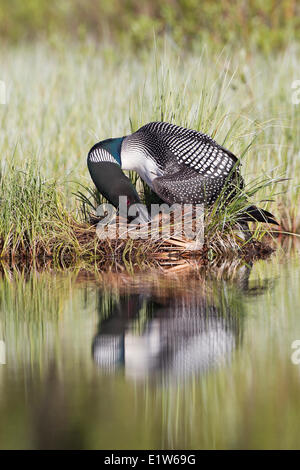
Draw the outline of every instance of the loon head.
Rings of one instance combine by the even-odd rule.
[[[112,138],[104,140],[94,145],[89,152],[87,161],[90,174],[95,185],[100,193],[112,204],[117,208],[119,207],[120,196],[127,196],[127,208],[133,204],[140,204],[141,202],[136,190],[127,176],[122,172],[121,149],[124,137],[120,138]],[[140,208],[139,213],[140,221],[144,223],[149,221],[147,212]]]

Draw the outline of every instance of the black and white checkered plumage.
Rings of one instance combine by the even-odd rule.
[[[124,368],[126,377],[141,380],[152,378],[167,381],[180,382],[206,373],[225,364],[230,361],[232,354],[240,339],[240,333],[241,323],[238,316],[232,313],[225,302],[220,309],[199,293],[189,297],[165,297],[162,303],[159,297],[154,297],[142,293],[138,296],[130,293],[126,295],[120,295],[118,299],[110,302],[109,306],[100,298],[99,309],[100,317],[99,329],[92,346],[92,352],[95,363],[106,373],[114,373],[117,369]],[[133,327],[142,310],[143,309],[144,324],[138,334]],[[105,308],[105,317],[102,317],[102,308]]]
[[[234,154],[220,145],[207,135],[200,132],[164,122],[152,122],[145,125],[129,136],[104,140],[94,145],[88,155],[88,165],[91,176],[97,188],[114,206],[118,207],[119,195],[126,195],[130,205],[140,202],[139,196],[129,180],[121,170],[134,170],[166,204],[199,204],[212,205],[221,194],[228,199],[233,198],[244,185],[240,172],[240,162]],[[241,220],[246,221],[253,220],[277,224],[272,214],[255,206],[249,206]]]
[[[140,175],[163,200],[168,203],[203,203],[212,204],[218,197],[227,181],[232,181],[234,185],[242,186],[242,180],[239,174],[238,160],[232,153],[215,142],[212,138],[205,134],[164,122],[152,122],[142,127],[131,135],[124,138],[121,149],[121,160],[122,168],[136,170]],[[229,191],[234,191],[233,186],[229,186]]]

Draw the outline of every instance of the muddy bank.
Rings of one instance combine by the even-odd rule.
[[[210,240],[206,239],[200,249],[191,249],[191,241],[180,238],[171,238],[167,240],[137,240],[127,239],[99,240],[96,235],[94,227],[87,227],[82,225],[72,226],[69,233],[65,233],[47,240],[38,240],[34,246],[23,240],[13,245],[11,241],[0,240],[0,259],[9,266],[53,266],[66,268],[80,264],[89,265],[97,265],[99,269],[104,270],[111,269],[111,266],[123,267],[129,265],[136,269],[143,269],[149,266],[176,266],[191,260],[202,266],[216,265],[225,261],[231,262],[235,260],[250,262],[259,259],[267,258],[275,249],[274,239],[270,236],[265,235],[262,240],[250,240],[246,242],[237,236],[230,234],[216,234],[214,238]]]

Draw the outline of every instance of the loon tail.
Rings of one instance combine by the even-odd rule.
[[[280,224],[276,221],[274,216],[269,212],[265,210],[259,208],[255,206],[249,206],[241,217],[240,220],[245,221],[255,221],[272,224],[278,225]]]

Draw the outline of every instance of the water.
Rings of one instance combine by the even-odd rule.
[[[125,274],[94,275],[90,273],[11,273],[6,270],[0,280],[0,448],[200,449],[205,448],[300,448],[300,365],[292,363],[292,342],[300,338],[300,258],[296,253],[286,259],[278,253],[270,261],[259,261],[253,266],[243,266],[233,275],[233,280],[211,279],[191,270],[186,272],[164,276],[150,272],[133,276]]]

